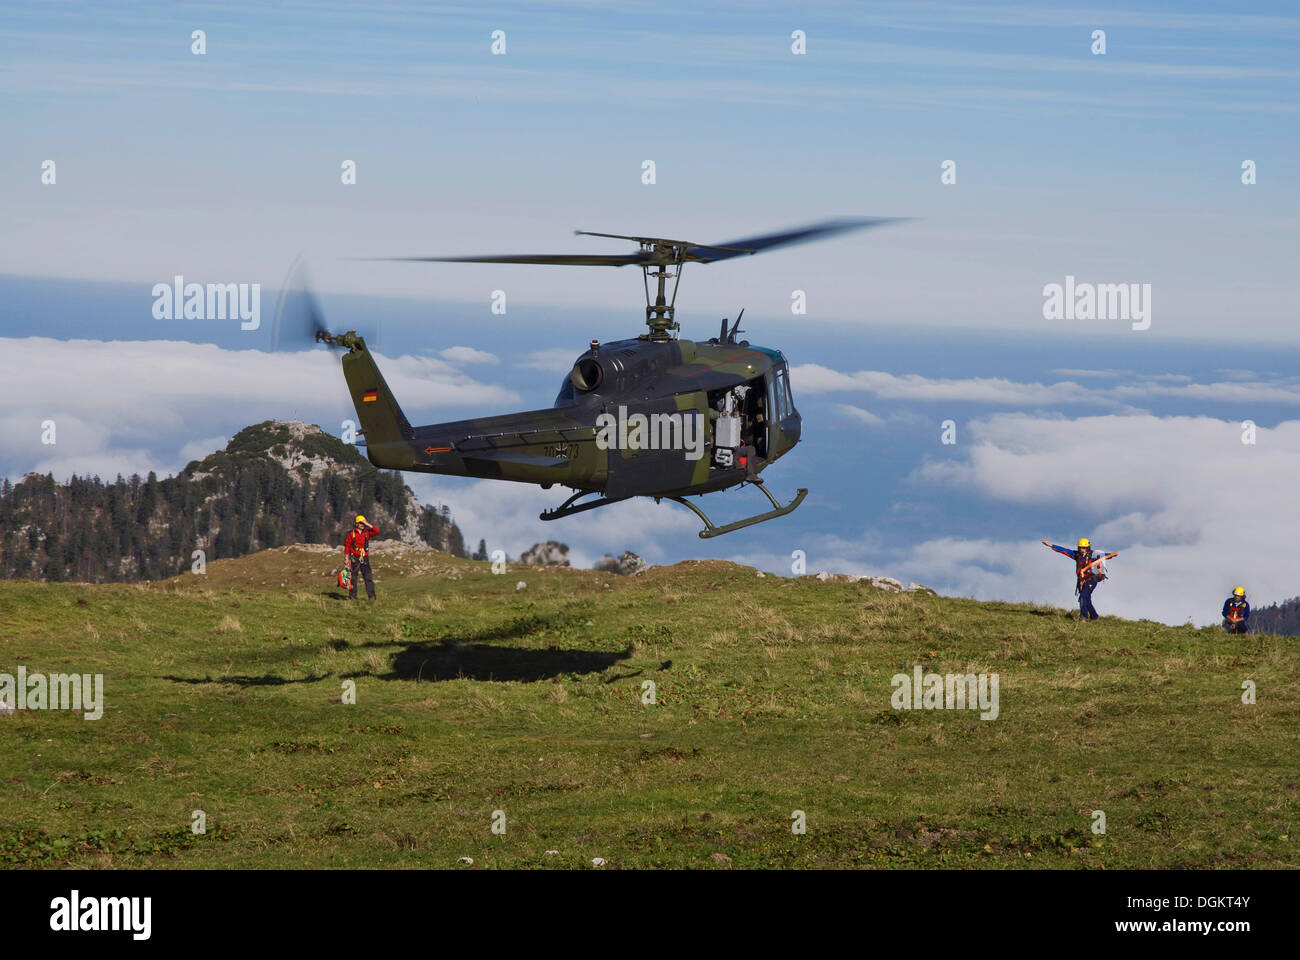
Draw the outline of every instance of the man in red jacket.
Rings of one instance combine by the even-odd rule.
[[[370,600],[376,599],[369,558],[368,541],[380,532],[378,527],[369,523],[363,515],[356,515],[353,529],[345,537],[344,544],[345,562],[351,574],[349,593],[349,599],[356,599],[358,572],[364,578],[367,594]]]

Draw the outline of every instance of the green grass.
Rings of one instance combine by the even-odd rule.
[[[487,565],[414,549],[375,556],[381,598],[374,606],[335,599],[330,554],[294,549],[209,564],[208,574],[141,586],[0,582],[0,671],[104,673],[107,705],[100,721],[55,711],[0,715],[0,867],[454,867],[467,856],[479,867],[629,867],[1040,867],[1057,868],[1295,867],[1300,769],[1300,704],[1293,641],[1110,619],[1080,625],[1058,609],[883,592],[864,584],[780,579],[722,562],[687,563],[625,579],[591,572],[517,567],[495,577]],[[1000,718],[983,722],[975,711],[892,711],[890,677],[919,663],[928,671],[1000,674]],[[207,834],[191,833],[191,810],[206,812]],[[1258,703],[1241,703],[1243,680],[1256,682]],[[643,681],[656,683],[657,705],[641,704]],[[791,833],[792,811],[806,812],[807,833]],[[1106,835],[1092,833],[1092,810],[1106,812]],[[356,682],[356,705],[341,703],[345,680]],[[493,811],[505,811],[506,833],[492,833]]]

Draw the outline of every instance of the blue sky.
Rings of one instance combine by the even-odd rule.
[[[448,502],[470,536],[518,550],[546,534],[569,542],[581,560],[629,547],[659,561],[718,554],[780,571],[803,548],[811,567],[893,574],[964,594],[1069,603],[1069,577],[1035,541],[1101,530],[1133,561],[1106,589],[1117,611],[1175,621],[1212,617],[1231,580],[1251,578],[1263,600],[1299,593],[1284,529],[1299,519],[1291,494],[1300,387],[1295,335],[1300,15],[1292,5],[1132,4],[747,4],[668,8],[660,4],[362,5],[136,4],[116,10],[73,4],[8,4],[0,14],[1,205],[9,215],[0,243],[6,343],[24,359],[32,390],[5,412],[0,473],[173,469],[255,418],[298,416],[337,429],[345,396],[329,357],[267,358],[265,334],[218,322],[153,320],[150,288],[179,274],[198,282],[262,282],[268,306],[294,255],[305,251],[332,320],[380,331],[413,420],[433,420],[549,404],[566,361],[588,341],[638,333],[641,278],[625,270],[359,263],[348,256],[619,250],[572,229],[659,234],[712,242],[842,214],[914,216],[908,224],[685,272],[679,311],[684,336],[708,337],[743,305],[751,338],[787,353],[808,440],[769,474],[773,489],[814,488],[791,518],[705,544],[674,506],[622,505],[597,525],[535,524],[547,495],[527,488],[410,478],[420,495]],[[1065,279],[1152,284],[1152,324],[1044,321],[1042,287]],[[55,450],[33,441],[35,425],[55,414],[67,425]],[[938,446],[938,422],[959,422],[959,444]],[[1245,418],[1263,431],[1250,449],[1235,439]],[[740,493],[716,503],[724,517],[749,509]],[[126,383],[141,403],[118,410],[111,396]],[[790,315],[794,289],[807,291],[809,314]],[[509,296],[505,318],[487,310],[495,289]],[[806,31],[807,55],[791,54],[791,31]],[[206,30],[207,54],[190,53],[193,29]],[[491,31],[506,31],[506,55],[491,55]],[[357,162],[357,184],[340,183],[342,161]],[[1106,30],[1106,55],[1090,53],[1094,29]],[[41,184],[41,163],[57,162],[57,184]],[[943,161],[956,162],[957,184],[939,182]],[[1258,183],[1241,184],[1242,161],[1254,161]],[[656,162],[657,183],[640,182],[645,159]]]

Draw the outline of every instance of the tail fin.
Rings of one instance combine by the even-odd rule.
[[[349,350],[342,358],[343,370],[366,443],[367,455],[373,465],[386,469],[409,469],[416,461],[409,441],[413,438],[414,432],[374,361],[362,338],[353,336],[348,342]]]

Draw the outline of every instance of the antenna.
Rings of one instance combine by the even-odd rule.
[[[735,343],[737,334],[744,331],[740,331],[740,324],[744,311],[742,307],[727,337],[727,342]]]

